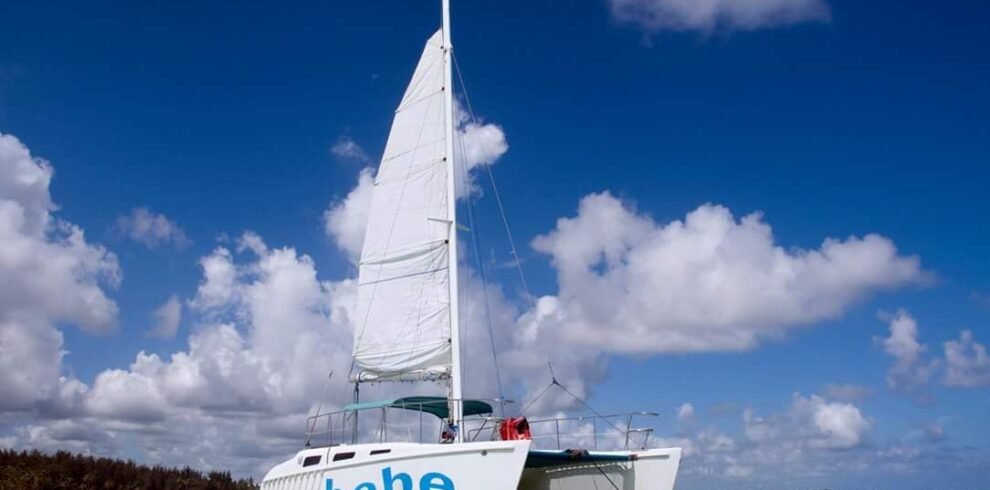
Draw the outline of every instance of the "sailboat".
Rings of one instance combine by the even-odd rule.
[[[619,426],[609,421],[609,416],[559,418],[529,421],[522,417],[496,417],[492,400],[464,400],[459,316],[458,273],[458,229],[455,187],[455,117],[449,0],[442,0],[442,27],[430,37],[396,112],[376,178],[360,263],[353,349],[355,402],[336,412],[318,413],[308,420],[306,447],[268,472],[260,485],[263,490],[537,490],[561,489],[672,490],[681,456],[680,448],[646,449],[645,439],[638,449],[629,447],[634,436],[652,431],[632,427],[634,414],[622,414]],[[448,396],[411,396],[361,403],[358,396],[360,384],[397,381],[445,383]],[[606,424],[621,432],[624,449],[598,452],[598,428]],[[576,440],[571,446],[561,427],[587,426],[590,420],[593,439]],[[542,449],[532,434],[542,435],[537,426],[554,428],[541,433],[551,447]]]

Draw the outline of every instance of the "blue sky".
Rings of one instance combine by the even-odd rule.
[[[493,166],[534,295],[581,301],[583,291],[567,282],[563,254],[532,248],[534,238],[551,236],[561,218],[590,219],[578,206],[587,195],[609,191],[625,217],[657,231],[709,202],[723,206],[738,220],[756,211],[772,230],[772,244],[799,259],[832,239],[881,235],[898,250],[890,263],[917,257],[921,268],[901,275],[834,267],[807,278],[807,292],[839,304],[829,314],[810,313],[817,299],[802,298],[793,317],[756,321],[765,311],[715,324],[668,320],[665,309],[638,317],[659,344],[641,353],[616,345],[594,352],[595,366],[573,363],[573,379],[603,410],[654,406],[665,414],[663,437],[696,448],[686,460],[682,488],[812,487],[863,488],[894,482],[907,488],[975,488],[987,486],[990,361],[967,349],[965,377],[950,378],[953,362],[943,345],[970,330],[976,345],[990,343],[990,238],[987,158],[990,154],[990,34],[984,26],[990,7],[983,2],[765,0],[712,2],[714,12],[677,9],[667,0],[591,0],[576,2],[454,2],[454,42],[476,114],[503,131],[509,148]],[[147,449],[160,440],[99,425],[123,418],[96,400],[98,376],[114,369],[132,382],[140,372],[132,364],[140,351],[163,359],[190,350],[190,337],[227,322],[244,337],[244,350],[263,358],[254,322],[237,313],[246,303],[209,310],[202,262],[226,247],[246,287],[265,280],[264,266],[280,249],[293,251],[291,263],[317,275],[323,296],[354,275],[354,266],[322,223],[327,209],[346,200],[368,161],[334,154],[333,145],[349,140],[375,160],[382,150],[394,110],[425,40],[438,25],[438,2],[380,1],[366,2],[143,2],[20,2],[0,6],[0,130],[53,166],[51,219],[85,229],[86,247],[112,252],[120,286],[99,281],[84,261],[67,286],[93,286],[118,308],[87,329],[77,313],[51,314],[12,292],[0,290],[3,318],[64,335],[58,375],[88,387],[76,405],[61,411],[42,408],[51,400],[39,394],[2,406],[0,440],[21,447],[66,447],[173,463],[231,466],[255,476],[266,461],[288,455],[256,452],[186,460]],[[489,189],[475,196],[486,264],[510,259]],[[662,344],[672,333],[710,328],[713,338],[746,328],[761,332],[750,344],[728,348],[718,342],[694,349]],[[852,406],[864,422],[850,440],[810,423],[819,410]],[[505,292],[505,310],[517,317],[528,310],[511,268],[493,268],[488,277]],[[139,207],[168,221],[161,237],[129,239],[126,217]],[[163,338],[148,338],[153,312],[174,295],[179,305],[178,331]],[[282,416],[288,433],[303,425],[298,408],[261,405],[247,411]],[[808,438],[762,440],[751,435],[757,419]],[[347,301],[336,297],[323,306],[303,305],[306,321],[329,317]],[[807,461],[770,461],[766,447],[800,447]],[[249,229],[268,244],[264,251],[235,251]],[[808,460],[866,461],[876,467],[828,466],[809,471]],[[653,250],[650,240],[622,234],[630,253]],[[892,355],[883,339],[913,340],[915,348]],[[73,423],[103,427],[96,434],[65,436]],[[156,423],[177,425],[177,409],[148,415]],[[890,333],[895,319],[915,321],[917,332]],[[819,286],[835,274],[850,278],[846,290]],[[22,199],[13,184],[0,187],[0,200]],[[734,441],[730,450],[710,445],[715,432]],[[194,407],[207,427],[209,408],[186,400],[183,409]],[[21,338],[10,335],[0,351],[11,357]],[[339,324],[325,352],[341,353]],[[854,396],[838,396],[837,384],[859,386]],[[678,420],[677,409],[687,402],[695,413]],[[560,248],[583,236],[558,234]],[[50,233],[32,236],[41,243],[60,243]],[[573,334],[576,354],[590,348]],[[765,263],[731,255],[756,269]],[[941,437],[919,437],[935,426]]]

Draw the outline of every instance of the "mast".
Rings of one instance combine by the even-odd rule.
[[[457,234],[454,151],[455,123],[454,119],[452,67],[452,48],[450,22],[450,0],[442,0],[442,21],[444,72],[444,104],[446,124],[446,159],[449,228],[448,247],[448,266],[450,298],[451,360],[451,368],[449,398],[449,412],[451,421],[457,428],[455,442],[462,442],[463,429],[462,424],[463,415],[462,400],[460,328],[459,318],[458,269],[457,251],[458,249]]]

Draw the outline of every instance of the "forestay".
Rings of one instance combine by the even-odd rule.
[[[445,154],[444,62],[442,32],[438,31],[428,41],[410,83],[396,112],[376,179],[359,269],[358,301],[355,313],[354,354],[360,380],[410,379],[442,378],[449,375],[451,362],[451,342],[448,243],[449,227],[447,173]]]

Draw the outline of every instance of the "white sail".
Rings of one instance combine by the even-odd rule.
[[[355,325],[353,354],[360,380],[407,379],[429,379],[449,376],[451,368],[451,337],[448,238],[450,225],[448,193],[445,131],[447,127],[444,92],[444,58],[442,32],[438,31],[428,41],[409,85],[395,115],[380,167],[376,177],[369,217],[359,268],[358,298],[354,321]]]

